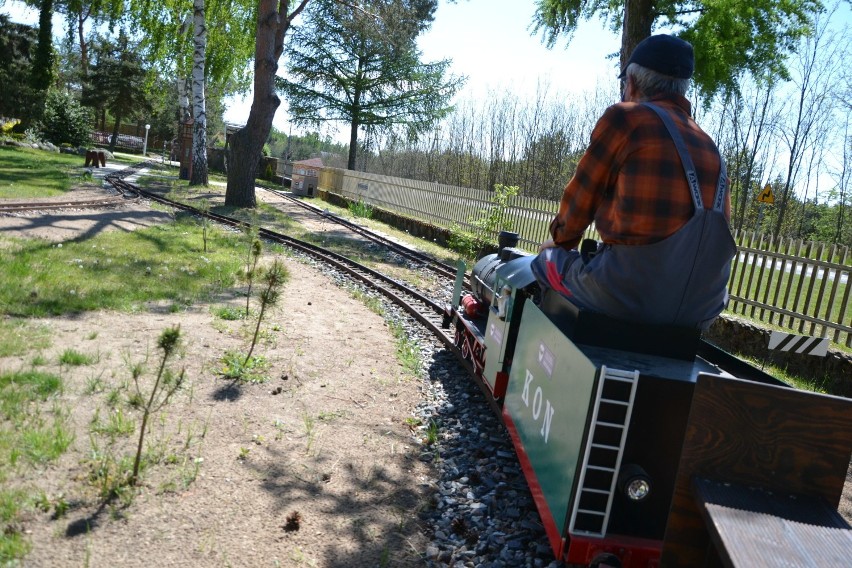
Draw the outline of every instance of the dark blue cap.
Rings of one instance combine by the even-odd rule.
[[[687,79],[692,76],[694,69],[694,61],[693,48],[691,44],[674,36],[663,34],[647,37],[635,47],[626,65],[619,77],[623,78],[626,73],[626,68],[631,63],[635,63],[649,69],[668,76],[681,79]]]

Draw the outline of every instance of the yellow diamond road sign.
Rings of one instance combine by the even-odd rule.
[[[757,201],[762,203],[766,203],[773,204],[774,202],[774,196],[770,184],[767,183],[762,191],[758,194]]]

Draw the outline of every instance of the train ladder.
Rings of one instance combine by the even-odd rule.
[[[591,422],[578,483],[578,489],[572,509],[569,528],[570,534],[581,534],[590,536],[603,537],[606,533],[632,412],[636,389],[640,371],[625,371],[602,366]],[[617,437],[618,444],[613,443]]]

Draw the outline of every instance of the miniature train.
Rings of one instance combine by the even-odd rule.
[[[556,292],[540,290],[530,267],[534,257],[516,248],[517,234],[503,232],[498,253],[482,257],[473,268],[468,295],[457,281],[453,304],[447,308],[444,324],[454,327],[456,345],[509,432],[556,559],[575,565],[626,567],[744,565],[755,566],[846,566],[852,557],[852,532],[837,511],[852,452],[852,400],[799,391],[702,340],[698,330],[624,322],[578,308]]]

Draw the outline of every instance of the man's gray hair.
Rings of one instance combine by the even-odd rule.
[[[689,86],[690,79],[685,79],[677,78],[665,75],[635,63],[630,63],[626,70],[626,74],[632,78],[634,83],[644,98],[650,98],[662,94],[677,94],[684,97]]]

